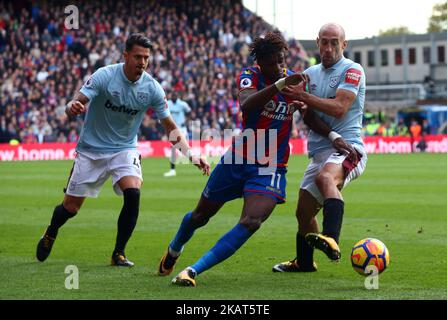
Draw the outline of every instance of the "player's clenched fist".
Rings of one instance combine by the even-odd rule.
[[[69,102],[66,108],[66,111],[67,115],[72,116],[76,116],[86,111],[86,109],[84,105],[79,101],[75,100],[73,102],[73,100]]]

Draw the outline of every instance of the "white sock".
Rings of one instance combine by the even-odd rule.
[[[175,258],[179,256],[180,256],[180,255],[183,250],[183,247],[180,251],[180,252],[174,250],[170,247],[168,247],[168,250],[169,254]]]
[[[185,268],[188,270],[191,270],[193,273],[195,277],[197,274],[196,270],[193,268],[189,266],[190,267]]]

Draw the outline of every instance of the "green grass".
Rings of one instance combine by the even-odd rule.
[[[144,159],[143,164],[145,183],[143,187],[139,222],[126,250],[128,257],[137,264],[133,269],[121,269],[108,266],[116,234],[116,223],[122,200],[113,193],[110,180],[106,183],[98,199],[88,199],[76,218],[70,221],[61,229],[51,255],[45,263],[38,263],[34,257],[36,244],[49,220],[54,206],[62,201],[62,191],[71,165],[70,161],[0,163],[0,299],[261,299],[447,299],[447,195],[447,154],[413,154],[409,155],[370,155],[366,171],[362,177],[348,186],[344,193],[346,204],[341,244],[342,260],[339,264],[333,264],[319,251],[315,255],[320,270],[312,274],[275,274],[270,271],[273,264],[294,257],[296,222],[294,214],[299,183],[308,161],[304,156],[291,157],[288,178],[288,202],[278,207],[262,227],[234,256],[198,277],[198,286],[194,288],[178,288],[170,285],[171,277],[159,277],[155,275],[159,259],[177,228],[184,214],[195,206],[206,180],[194,167],[185,165],[178,166],[178,177],[167,180],[161,176],[168,166],[167,159]],[[350,266],[349,256],[352,245],[364,237],[376,237],[386,244],[391,254],[391,265],[380,277],[379,290],[365,290],[363,279]],[[199,230],[188,244],[174,272],[194,262],[237,222],[241,209],[241,199],[227,204],[210,222],[205,228]],[[67,290],[64,285],[66,276],[64,272],[67,265],[76,265],[79,269],[79,290]]]

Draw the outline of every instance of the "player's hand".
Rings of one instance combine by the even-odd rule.
[[[292,100],[299,101],[301,100],[301,95],[305,92],[305,88],[306,84],[304,81],[303,83],[296,85],[289,85],[285,87],[281,90],[281,94]]]
[[[86,110],[85,106],[79,101],[75,100],[74,101],[70,101],[68,105],[67,112],[70,116],[76,116],[86,111]]]
[[[357,152],[353,146],[349,144],[342,138],[338,138],[334,140],[332,144],[335,149],[341,153],[347,155],[347,158],[350,162],[355,163],[359,161],[358,155]]]
[[[193,164],[201,170],[203,174],[209,176],[210,174],[210,166],[205,157],[204,156],[196,157],[198,156],[193,156],[191,160]]]
[[[293,85],[297,85],[303,82],[309,82],[309,78],[308,75],[301,73],[297,73],[287,76],[285,79],[285,85],[288,86]]]
[[[308,108],[307,104],[306,104],[303,102],[298,100],[294,100],[290,105],[291,107],[295,109],[295,111],[297,110],[303,115],[306,111]]]

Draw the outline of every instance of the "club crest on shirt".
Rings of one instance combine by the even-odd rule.
[[[240,81],[240,88],[248,88],[252,86],[252,82],[251,79],[247,78],[245,78]]]
[[[141,103],[145,104],[149,103],[149,93],[145,92],[137,92],[137,100]]]
[[[332,76],[331,78],[330,76],[330,81],[329,85],[331,88],[335,88],[339,82],[340,78],[340,76]]]
[[[84,86],[87,88],[92,88],[93,86],[93,78],[91,75],[85,83]]]

